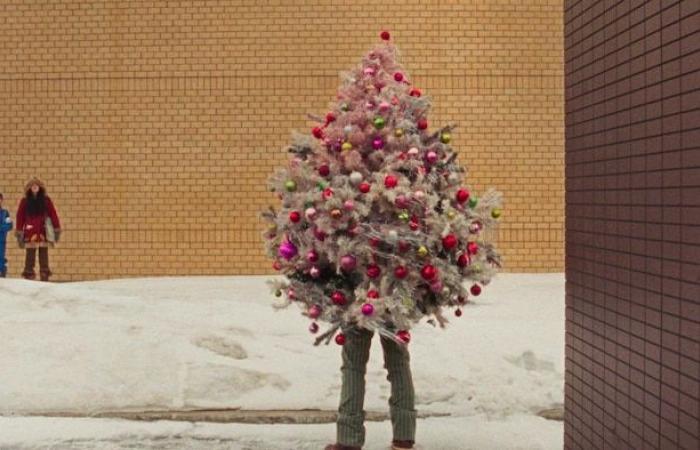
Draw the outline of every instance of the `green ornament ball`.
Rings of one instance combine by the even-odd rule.
[[[327,184],[325,182],[321,181],[320,180],[317,184],[318,189],[322,191],[327,187]]]
[[[386,123],[384,118],[380,116],[379,116],[374,119],[373,124],[376,129],[382,129],[385,125]]]
[[[470,197],[469,200],[469,206],[470,208],[474,208],[476,207],[478,203],[478,199],[475,197]]]
[[[292,180],[289,180],[285,182],[285,188],[288,192],[292,192],[296,191],[297,187],[297,186],[296,182]]]

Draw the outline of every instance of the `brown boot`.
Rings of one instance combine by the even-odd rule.
[[[340,444],[330,444],[325,447],[325,450],[362,450],[361,447],[353,446],[348,446]]]
[[[40,247],[38,250],[39,255],[40,277],[41,281],[48,282],[50,277],[52,274],[49,267],[49,261],[48,248],[44,247]]]
[[[34,270],[36,259],[36,248],[27,248],[26,250],[25,263],[25,267],[23,272],[22,277],[29,280],[33,280],[36,278],[36,274]]]
[[[414,442],[409,440],[394,440],[392,443],[392,450],[412,450],[413,448]]]

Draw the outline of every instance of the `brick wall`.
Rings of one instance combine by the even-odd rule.
[[[565,4],[566,126],[566,274],[567,278],[566,391],[565,448],[570,449],[700,449],[700,1],[645,1],[567,0]]]
[[[381,7],[368,0],[240,1],[155,1],[3,0],[0,6],[0,186],[14,211],[23,181],[35,174],[45,179],[65,223],[64,243],[52,255],[57,279],[68,280],[147,275],[269,273],[270,262],[263,257],[258,211],[273,200],[265,185],[266,176],[286,159],[283,149],[293,129],[309,129],[306,112],[323,113],[339,83],[338,72],[356,64],[384,27],[392,31],[413,81],[436,101],[431,123],[458,122],[453,142],[469,165],[474,189],[496,186],[505,192],[506,212],[499,238],[510,271],[557,271],[563,269],[563,161],[562,20],[559,0],[382,1]],[[13,247],[9,254],[12,277],[21,273],[21,253]]]

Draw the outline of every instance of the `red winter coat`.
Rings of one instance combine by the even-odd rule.
[[[30,215],[26,209],[27,200],[24,197],[20,202],[16,218],[17,231],[21,233],[28,247],[45,247],[51,244],[47,241],[45,223],[47,217],[50,219],[56,232],[60,232],[60,223],[58,215],[54,206],[50,198],[46,195],[46,213],[39,215]]]

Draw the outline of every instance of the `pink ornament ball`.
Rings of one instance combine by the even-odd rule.
[[[298,253],[298,249],[293,243],[287,240],[280,245],[278,252],[279,256],[286,260],[290,260],[295,257]]]
[[[432,165],[436,163],[438,159],[438,157],[437,153],[433,151],[429,151],[426,155],[426,161],[430,164]]]
[[[398,82],[400,82],[404,80],[404,77],[402,73],[401,72],[397,72],[395,73],[394,74],[394,80]]]
[[[384,147],[384,143],[382,139],[378,137],[374,139],[372,145],[373,149],[378,150],[382,149]]]
[[[437,280],[432,283],[431,284],[430,288],[432,292],[436,293],[440,293],[441,292],[443,288],[443,283],[439,280]]]
[[[381,269],[376,265],[372,264],[367,267],[366,272],[367,276],[372,279],[374,279],[378,278],[381,274]]]
[[[312,278],[319,278],[321,273],[319,268],[316,266],[314,266],[309,269],[309,273]]]
[[[346,272],[348,272],[352,271],[356,268],[357,264],[357,260],[355,256],[351,255],[344,255],[341,259],[341,269]]]
[[[305,210],[305,217],[310,221],[314,220],[317,216],[317,211],[315,208],[311,207]]]
[[[307,252],[307,260],[310,262],[314,263],[318,261],[319,257],[318,253],[314,250],[311,250]]]
[[[309,317],[313,319],[320,317],[322,311],[319,305],[313,305],[309,308],[308,313]]]
[[[316,323],[314,322],[310,324],[309,329],[310,333],[315,334],[319,331],[319,325]]]
[[[343,205],[344,209],[348,211],[352,211],[354,208],[354,202],[351,200],[346,200]]]
[[[346,298],[344,294],[340,291],[336,291],[331,295],[331,299],[334,304],[338,306],[342,306],[346,304]]]
[[[367,316],[371,316],[374,312],[374,307],[373,305],[369,303],[365,303],[364,305],[363,303],[361,310],[363,315]]]

